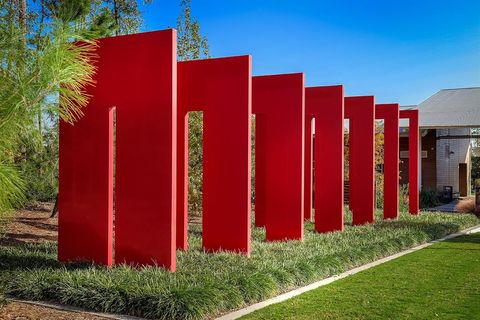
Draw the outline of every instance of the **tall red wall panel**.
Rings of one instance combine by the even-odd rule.
[[[304,77],[303,73],[261,76],[254,77],[252,89],[253,95],[253,113],[257,115],[255,145],[257,154],[255,166],[256,176],[256,204],[255,213],[265,224],[267,241],[292,240],[299,240],[303,239],[304,171]]]
[[[349,159],[350,207],[353,217],[353,224],[357,225],[374,222],[375,200],[375,105],[373,96],[363,96],[359,97],[345,97],[345,115],[349,120]]]
[[[185,249],[187,232],[185,202],[188,201],[185,190],[188,186],[186,166],[188,158],[185,148],[187,136],[185,115],[191,111],[203,111],[204,130],[203,147],[203,212],[202,216],[203,238],[202,246],[206,251],[227,250],[250,254],[250,235],[251,203],[250,199],[251,185],[251,150],[251,56],[246,56],[178,62],[178,129],[179,133],[178,148],[184,149],[183,156],[178,158],[178,173],[177,230],[180,249]]]
[[[112,266],[113,230],[112,224],[113,192],[113,112],[107,108],[99,105],[94,96],[89,105],[83,109],[84,117],[73,125],[60,121],[59,142],[59,199],[58,240],[58,258],[61,262],[86,260],[105,265]]]
[[[116,108],[116,167],[115,184],[116,194],[115,217],[115,263],[157,264],[175,271],[176,154],[176,33],[173,29],[155,32],[101,39],[97,50],[98,60],[95,86],[88,89],[92,99],[84,110],[85,116],[73,126],[62,123],[60,135],[60,188],[59,257],[61,261],[89,259],[102,263],[111,264],[112,237],[113,131],[112,107]]]
[[[318,232],[326,232],[339,231],[343,230],[344,215],[343,200],[344,191],[343,187],[344,183],[344,101],[343,86],[339,85],[337,86],[314,87],[306,88],[306,115],[315,117],[314,162],[315,167],[314,174],[315,194],[314,198],[315,216],[315,230]],[[311,161],[307,166],[311,169]],[[309,136],[307,136],[305,141],[309,141]]]
[[[400,118],[404,118],[409,119],[409,213],[416,215],[419,213],[419,178],[420,144],[419,119],[419,115],[418,110],[400,110]]]
[[[384,202],[384,219],[394,219],[398,218],[399,210],[399,104],[377,104],[375,108],[375,113],[376,119],[380,119],[384,120]]]

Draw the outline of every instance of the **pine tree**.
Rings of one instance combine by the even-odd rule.
[[[91,62],[94,43],[82,35],[78,26],[79,15],[74,15],[84,9],[79,5],[90,1],[63,0],[50,8],[52,15],[47,23],[44,19],[42,27],[30,23],[40,14],[45,20],[46,10],[38,15],[28,10],[26,1],[20,0],[14,1],[0,0],[0,170],[0,212],[4,213],[13,207],[20,205],[24,200],[25,183],[18,169],[28,160],[24,157],[27,151],[36,141],[31,138],[41,136],[41,115],[45,112],[53,114],[68,122],[75,122],[82,114],[81,108],[89,101],[84,92],[85,87],[92,84],[93,67]],[[75,45],[72,40],[83,40],[83,45]],[[46,29],[49,34],[43,34]]]
[[[193,215],[198,215],[202,212],[203,170],[203,112],[190,112],[188,116],[189,135],[189,212]],[[178,33],[177,48],[178,58],[180,61],[185,60],[190,60],[209,57],[209,52],[208,41],[206,37],[201,35],[199,21],[191,16],[191,0],[182,0],[180,4],[181,9],[181,13],[177,20],[177,24],[176,28]]]

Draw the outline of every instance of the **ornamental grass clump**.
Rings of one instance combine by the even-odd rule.
[[[468,213],[475,214],[475,199],[474,197],[470,197],[468,198],[462,199],[456,204],[455,208],[458,212],[463,213]]]

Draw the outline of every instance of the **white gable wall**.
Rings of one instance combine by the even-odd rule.
[[[437,190],[442,191],[444,186],[452,186],[454,192],[459,192],[459,163],[467,163],[467,172],[471,173],[471,152],[470,139],[439,139],[437,142]],[[452,128],[450,129],[437,129],[437,137],[451,135],[470,135],[470,128]],[[470,185],[469,187],[469,193],[470,191]]]

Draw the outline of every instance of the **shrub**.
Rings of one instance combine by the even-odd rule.
[[[381,209],[383,209],[384,201],[384,177],[382,174],[378,174],[377,172],[375,179],[376,178],[375,198],[376,202],[376,208]]]
[[[5,304],[6,306],[6,300],[1,290],[3,289],[1,287],[0,289],[0,310]]]
[[[471,197],[473,198],[468,198],[460,200],[456,205],[455,207],[458,212],[465,213],[470,213],[474,214],[475,212],[475,198]]]
[[[423,208],[428,208],[437,206],[439,203],[437,192],[433,190],[422,190],[420,193],[420,207]]]
[[[406,184],[402,185],[401,184],[399,191],[399,211],[402,212],[408,212],[409,208],[409,200],[408,185]]]
[[[376,186],[375,193],[376,209],[383,209],[384,199],[384,182],[383,175],[376,175]],[[409,208],[408,185],[409,184],[405,184],[400,186],[399,191],[399,212],[408,212]]]

